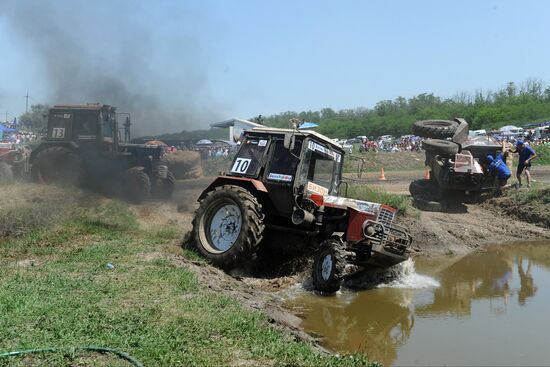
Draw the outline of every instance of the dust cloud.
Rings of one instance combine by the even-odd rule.
[[[111,1],[35,1],[3,0],[0,4],[0,21],[5,22],[15,38],[33,57],[23,69],[37,68],[44,79],[40,81],[50,90],[46,104],[64,104],[97,102],[118,106],[118,112],[128,112],[132,114],[133,125],[133,136],[158,134],[207,127],[208,123],[222,119],[225,115],[221,106],[211,99],[208,81],[208,51],[201,37],[201,32],[208,20],[206,15],[179,2]]]

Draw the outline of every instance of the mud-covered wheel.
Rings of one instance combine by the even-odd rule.
[[[340,289],[342,277],[345,267],[345,262],[344,245],[339,239],[328,239],[321,243],[320,247],[316,254],[315,254],[313,266],[313,283],[315,290],[325,293],[335,293]]]
[[[218,267],[228,269],[236,267],[251,259],[263,238],[263,234],[265,227],[261,204],[250,192],[240,187],[231,185],[225,185],[216,188],[207,194],[201,201],[193,222],[193,244],[197,251]]]
[[[412,196],[435,196],[438,190],[437,184],[428,179],[418,179],[420,180],[415,180],[410,183],[409,187],[409,191]]]
[[[31,170],[31,174],[34,181],[39,183],[48,184],[61,183],[65,184],[78,185],[82,184],[84,173],[84,168],[83,163],[80,157],[75,151],[62,147],[50,147],[44,149],[38,153],[32,164]]]
[[[445,120],[423,120],[421,121],[416,121],[413,125],[413,133],[418,136],[426,138],[441,139],[451,138],[455,133],[459,125],[459,123],[455,121]]]
[[[427,139],[422,141],[422,148],[426,151],[433,154],[439,155],[443,157],[453,157],[459,150],[459,145],[451,141],[436,139]]]
[[[174,191],[175,185],[175,178],[174,174],[168,170],[166,178],[156,177],[153,182],[153,187],[152,185],[151,193],[153,197],[161,199],[165,199],[170,198]]]
[[[151,184],[149,176],[144,171],[142,167],[133,167],[126,170],[123,175],[122,179],[122,183],[120,189],[126,199],[131,202],[139,204],[148,198],[150,194],[151,190]]]

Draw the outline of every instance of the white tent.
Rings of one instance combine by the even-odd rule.
[[[263,125],[253,122],[247,120],[243,120],[234,118],[220,122],[211,124],[210,126],[213,127],[225,128],[229,127],[229,140],[234,142],[238,142],[242,133],[247,130],[250,130],[256,127],[263,127]]]

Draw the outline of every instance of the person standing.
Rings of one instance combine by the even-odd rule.
[[[518,181],[518,187],[522,187],[521,175],[524,170],[525,172],[527,183],[527,187],[530,187],[531,181],[531,176],[530,171],[531,165],[531,161],[537,157],[536,152],[529,146],[525,144],[521,139],[516,142],[516,151],[519,156],[519,160],[517,168],[516,176]]]

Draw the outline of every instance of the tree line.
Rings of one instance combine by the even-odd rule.
[[[398,97],[393,100],[381,100],[372,108],[361,107],[336,111],[331,108],[325,108],[319,111],[288,112],[262,117],[262,124],[275,127],[289,127],[289,120],[292,118],[319,123],[317,131],[330,137],[346,138],[364,135],[369,136],[392,135],[397,136],[410,134],[413,121],[428,119],[451,119],[455,117],[463,117],[469,122],[471,129],[493,129],[509,124],[523,125],[532,122],[546,121],[550,119],[550,87],[539,79],[528,79],[518,85],[510,81],[505,87],[495,91],[478,90],[473,93],[458,93],[449,99],[436,96],[432,93],[423,93],[411,98]],[[19,123],[25,130],[40,131],[46,126],[48,105],[32,105],[30,111],[20,116]],[[205,138],[221,138],[227,135],[222,129],[209,129],[211,130],[189,131],[161,135],[160,138],[182,139]],[[255,121],[256,117],[248,120]]]
[[[289,127],[288,121],[292,118],[319,123],[317,131],[331,137],[346,138],[364,135],[369,136],[392,135],[397,136],[410,134],[412,123],[417,120],[434,119],[451,119],[455,117],[464,117],[469,123],[471,129],[492,129],[511,124],[523,125],[527,123],[550,120],[550,88],[538,79],[529,79],[518,85],[511,81],[503,88],[496,91],[487,91],[479,90],[473,93],[458,93],[449,99],[436,96],[432,93],[423,93],[411,98],[398,97],[393,100],[384,100],[379,102],[372,108],[347,109],[336,111],[330,108],[325,108],[319,111],[295,112],[286,112],[275,115],[264,117],[264,124],[276,127]]]

